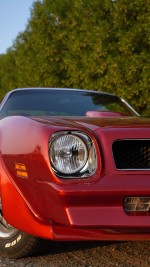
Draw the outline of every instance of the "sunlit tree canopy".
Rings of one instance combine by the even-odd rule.
[[[0,93],[1,99],[7,91],[17,87],[48,87],[83,88],[114,93],[126,99],[140,114],[150,116],[150,4],[149,0],[91,0],[45,0],[34,2],[26,29],[18,35],[12,47],[8,50],[6,54],[0,55]]]

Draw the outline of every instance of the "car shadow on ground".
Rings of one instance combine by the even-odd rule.
[[[106,247],[114,245],[112,244],[117,244],[121,242],[117,241],[58,241],[60,242],[45,240],[44,242],[45,244],[41,248],[35,255],[34,253],[34,257],[36,256],[40,256],[53,255],[65,253],[69,252],[73,252],[83,250],[95,248],[101,247],[105,246]]]

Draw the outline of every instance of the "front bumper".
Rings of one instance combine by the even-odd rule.
[[[122,241],[150,241],[150,231],[149,229],[141,230],[121,229],[111,230],[113,229],[91,228],[88,227],[84,228],[70,227],[59,225],[52,225],[51,230],[53,235],[53,239],[59,241],[77,241],[82,240],[80,241],[86,240],[95,241],[93,240],[113,241],[111,240]]]
[[[101,178],[98,182],[81,184],[75,184],[59,185],[40,182],[40,188],[43,188],[43,195],[45,190],[49,186],[51,199],[49,199],[49,203],[51,203],[51,208],[49,208],[47,203],[44,204],[48,207],[46,214],[41,215],[48,219],[57,223],[69,227],[85,228],[98,228],[109,232],[114,231],[121,232],[139,232],[144,233],[150,231],[150,212],[144,213],[137,212],[133,214],[127,213],[125,212],[123,207],[124,199],[129,196],[150,196],[149,182],[150,176],[149,174],[142,175],[142,174],[112,174]]]
[[[125,197],[130,196],[150,196],[149,183],[150,175],[148,174],[135,174],[137,175],[130,174],[126,175],[122,174],[117,175],[115,174],[105,176],[97,183],[84,185],[68,185],[62,189],[61,186],[55,185],[53,187],[57,195],[59,195],[60,202],[65,204],[62,210],[62,214],[59,214],[62,219],[64,218],[64,222],[60,222],[66,225],[65,226],[54,222],[52,228],[54,239],[59,240],[150,240],[150,212],[144,214],[138,213],[127,214],[124,210],[123,205]]]

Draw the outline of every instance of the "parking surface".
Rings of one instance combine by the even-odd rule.
[[[32,257],[24,258],[16,260],[0,258],[0,267],[8,266],[19,267],[44,267],[48,266],[53,267],[102,267],[118,266],[129,267],[133,266],[138,267],[150,267],[150,249],[149,242],[144,242],[70,242],[48,243],[47,250],[43,253],[36,255]]]

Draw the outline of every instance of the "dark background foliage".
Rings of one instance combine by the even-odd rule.
[[[0,98],[2,98],[6,92],[14,88],[21,87],[66,87],[92,89],[114,93],[126,99],[140,114],[150,116],[150,12],[150,4],[149,0],[91,0],[45,0],[34,2],[31,11],[30,19],[24,32],[19,33],[12,47],[9,48],[6,53],[0,55]]]

